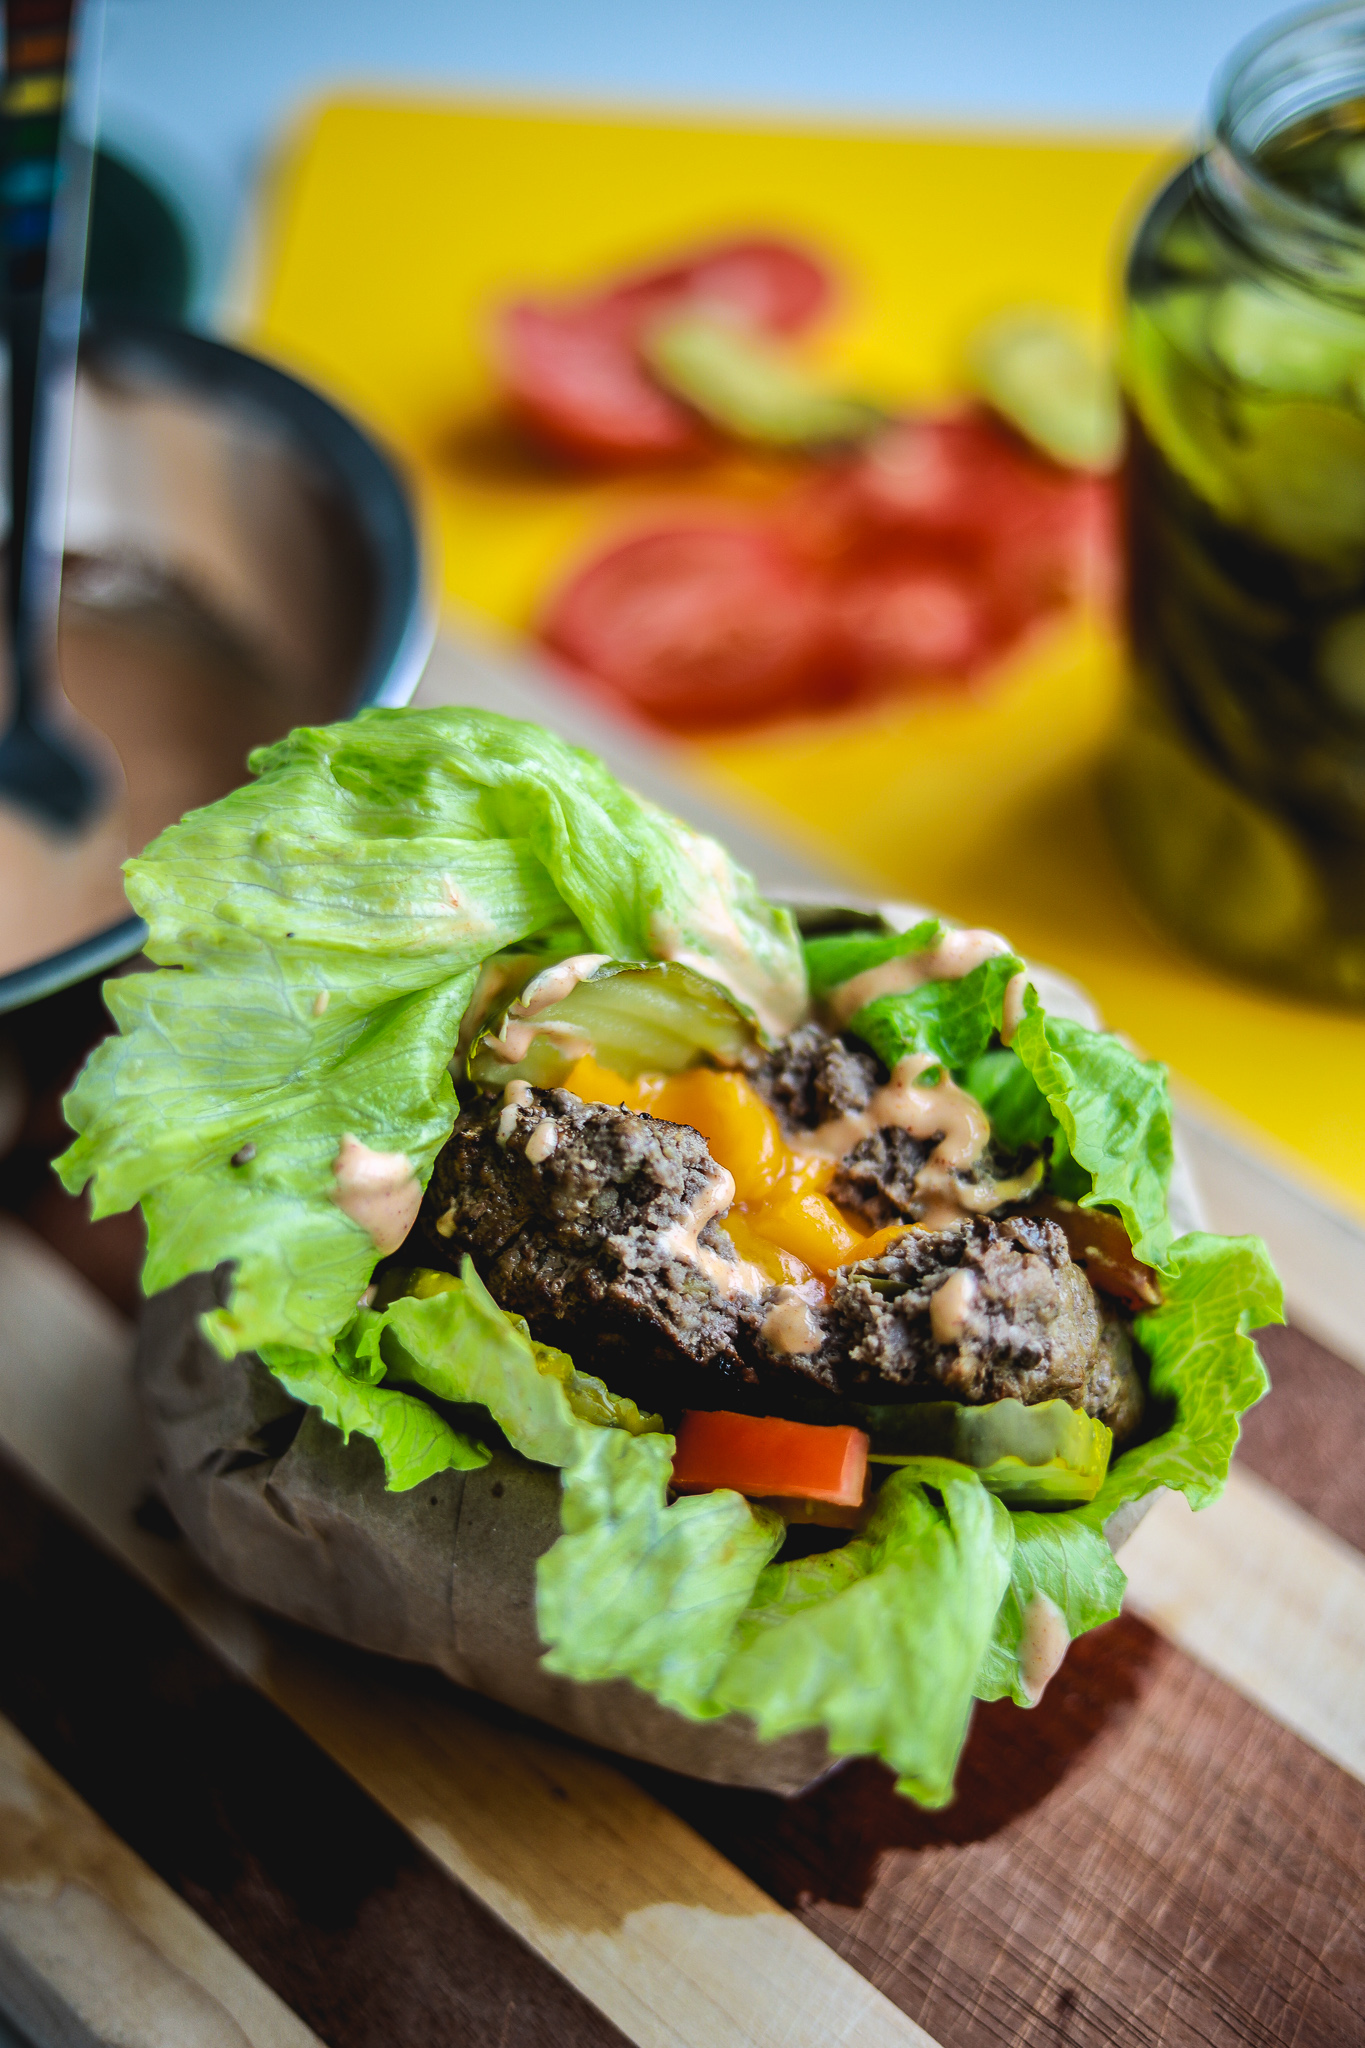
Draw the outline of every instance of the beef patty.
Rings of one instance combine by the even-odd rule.
[[[731,1240],[711,1218],[729,1209],[734,1184],[695,1129],[610,1106],[585,1103],[567,1091],[512,1085],[518,1100],[483,1096],[463,1111],[434,1168],[414,1232],[424,1262],[455,1272],[467,1252],[499,1305],[524,1316],[535,1337],[572,1352],[578,1365],[649,1406],[676,1408],[706,1385],[716,1406],[725,1386],[755,1380],[752,1362],[763,1314],[755,1293],[726,1285],[729,1271],[742,1276]]]
[[[687,1405],[733,1406],[761,1412],[797,1395],[838,1415],[851,1403],[934,1397],[977,1403],[1012,1395],[1028,1403],[1059,1397],[1104,1419],[1119,1437],[1132,1433],[1143,1396],[1124,1322],[1098,1300],[1057,1225],[1038,1217],[976,1218],[955,1229],[911,1232],[882,1258],[839,1273],[830,1294],[777,1288],[740,1260],[722,1224],[734,1187],[694,1128],[516,1083],[507,1095],[481,1097],[465,1108],[437,1162],[405,1256],[453,1272],[468,1253],[497,1301],[622,1394],[671,1416]]]
[[[788,1138],[799,1147],[802,1134],[835,1119],[860,1114],[890,1077],[886,1068],[868,1048],[810,1021],[770,1051],[752,1053],[745,1065],[749,1080],[775,1110]],[[942,1133],[921,1139],[896,1126],[873,1131],[845,1156],[827,1192],[834,1203],[870,1233],[901,1221],[915,1222],[942,1200],[938,1188],[926,1194],[918,1180]],[[1028,1191],[1041,1180],[1041,1164],[1035,1148],[1010,1153],[990,1142],[976,1163],[953,1175],[963,1191],[963,1206],[983,1212]]]
[[[1064,1235],[1053,1221],[1025,1214],[1003,1220],[975,1219],[963,1229],[909,1233],[880,1258],[838,1274],[825,1319],[826,1341],[809,1362],[846,1396],[873,1402],[934,1387],[946,1398],[973,1404],[1014,1397],[1027,1404],[1058,1398],[1106,1421],[1118,1440],[1131,1435],[1140,1417],[1144,1398],[1126,1326],[1117,1309],[1096,1294],[1084,1272],[1071,1259]]]

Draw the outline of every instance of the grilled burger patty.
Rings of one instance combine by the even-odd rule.
[[[801,1135],[829,1121],[862,1113],[889,1075],[874,1053],[812,1022],[800,1027],[770,1052],[752,1054],[745,1065],[748,1078],[777,1114],[789,1137],[799,1146]],[[918,1221],[926,1201],[916,1182],[938,1139],[917,1137],[896,1126],[873,1131],[845,1156],[828,1190],[831,1200],[870,1233],[897,1222]],[[964,1187],[984,1187],[1016,1177],[1037,1155],[1030,1152],[1006,1153],[992,1141],[974,1166],[957,1176]]]
[[[770,1408],[793,1398],[827,1405],[834,1420],[842,1403],[935,1398],[977,1403],[1013,1396],[1029,1404],[1060,1397],[1109,1423],[1119,1441],[1133,1433],[1144,1400],[1124,1318],[1092,1288],[1055,1223],[1035,1215],[977,1216],[950,1230],[915,1230],[877,1260],[837,1273],[830,1295],[775,1286],[740,1260],[723,1225],[733,1186],[696,1130],[643,1114],[517,1083],[508,1095],[480,1097],[463,1110],[434,1170],[407,1254],[454,1272],[468,1253],[500,1306],[524,1316],[535,1337],[564,1347],[618,1391],[668,1415],[686,1406]],[[863,1108],[885,1074],[874,1057],[809,1025],[749,1072],[793,1132]],[[879,1180],[876,1220],[914,1218],[914,1163],[908,1156]],[[831,1193],[840,1204],[869,1174],[867,1140],[844,1161]],[[929,1151],[933,1146],[890,1131],[873,1135]]]
[[[712,1159],[704,1137],[692,1128],[606,1105],[585,1103],[565,1090],[525,1090],[519,1105],[491,1095],[465,1108],[435,1165],[415,1228],[424,1261],[455,1272],[467,1252],[500,1307],[524,1316],[535,1338],[566,1348],[609,1385],[654,1407],[682,1405],[702,1384],[713,1391],[754,1381],[762,1313],[757,1297],[721,1286],[703,1269],[713,1261],[739,1270],[734,1247],[716,1221],[696,1222],[711,1207],[729,1207],[729,1178]]]

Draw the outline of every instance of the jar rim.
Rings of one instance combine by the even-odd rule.
[[[1332,0],[1332,4],[1280,14],[1237,46],[1216,75],[1210,98],[1207,145],[1197,164],[1201,184],[1233,228],[1280,268],[1309,274],[1336,288],[1365,293],[1365,226],[1291,191],[1267,173],[1261,153],[1268,142],[1302,119],[1353,98],[1365,100],[1365,0]]]

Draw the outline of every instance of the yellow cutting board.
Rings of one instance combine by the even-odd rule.
[[[607,534],[716,489],[760,499],[784,485],[782,464],[734,458],[693,479],[587,481],[519,454],[496,428],[485,341],[491,309],[514,291],[572,287],[719,232],[768,229],[808,238],[837,262],[845,294],[819,349],[856,387],[895,404],[953,392],[965,333],[991,309],[1033,301],[1068,307],[1098,329],[1112,315],[1124,239],[1174,159],[1167,145],[917,134],[500,107],[483,104],[345,98],[312,111],[281,150],[264,199],[246,340],[327,388],[397,446],[419,479],[439,545],[446,598],[508,633],[526,630],[554,579]],[[1348,1204],[1365,1211],[1365,1019],[1237,985],[1149,929],[1114,863],[1090,772],[1122,689],[1122,655],[1102,623],[1082,618],[1043,637],[981,693],[902,700],[878,710],[689,746],[680,765],[855,878],[1005,930],[1018,946],[1082,978],[1113,1021]]]

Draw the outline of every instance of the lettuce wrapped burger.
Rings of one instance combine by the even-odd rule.
[[[975,1696],[1033,1704],[1072,1637],[1118,1612],[1124,1581],[1104,1532],[1115,1515],[1165,1484],[1202,1507],[1221,1490],[1244,1411],[1267,1387],[1249,1330],[1280,1317],[1279,1289],[1259,1241],[1175,1233],[1167,1206],[1173,1151],[1165,1073],[1113,1037],[1045,1008],[1025,964],[994,934],[830,912],[802,920],[767,902],[720,848],[621,788],[599,762],[537,728],[471,710],[371,711],[349,724],[300,732],[252,757],[256,781],[165,832],[127,871],[157,969],[107,986],[119,1033],[97,1048],[66,1104],[76,1139],[57,1165],[69,1189],[93,1182],[96,1215],[142,1204],[148,1221],[147,1292],[220,1269],[228,1284],[201,1328],[224,1358],[255,1352],[293,1399],[376,1446],[394,1491],[507,1454],[560,1472],[562,1533],[537,1563],[536,1618],[548,1669],[580,1682],[625,1679],[695,1721],[739,1712],[766,1738],[823,1729],[831,1754],[878,1754],[913,1799],[945,1802]]]

